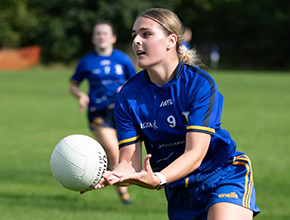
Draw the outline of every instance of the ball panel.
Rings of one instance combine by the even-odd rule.
[[[55,162],[58,166],[63,168],[65,171],[73,174],[79,176],[84,172],[86,165],[86,157],[75,151],[68,145],[63,141],[61,141],[56,147],[53,153],[53,157]]]
[[[67,146],[69,146],[74,150],[80,154],[85,156],[88,155],[97,148],[98,149],[103,149],[99,143],[94,139],[88,136],[81,135],[75,134],[76,135],[71,135],[63,139]]]
[[[57,173],[66,173],[69,175],[75,176],[77,177],[81,177],[84,175],[86,164],[86,158],[81,158],[73,157],[73,160],[68,157],[64,154],[61,155],[57,150],[54,150],[53,155],[52,153],[51,163],[58,167],[58,170],[61,170]],[[75,165],[76,163],[80,165],[79,166]],[[79,156],[83,157],[80,155],[79,155]],[[78,159],[79,161],[76,160]]]
[[[57,164],[51,163],[51,168],[53,171],[53,175],[59,184],[66,188],[73,190],[79,191],[75,188],[75,185],[79,182],[80,178],[80,177],[77,176],[73,176],[67,173],[63,172],[63,170],[59,167],[55,165]]]

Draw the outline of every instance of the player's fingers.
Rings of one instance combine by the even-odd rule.
[[[118,178],[120,178],[124,175],[122,175],[115,173],[112,172],[112,175]]]
[[[98,189],[102,188],[108,185],[107,181],[106,180],[102,178],[102,180],[92,188],[96,190],[97,189]]]
[[[85,108],[82,104],[79,104],[79,111],[82,112]]]
[[[108,176],[112,175],[112,172],[111,171],[105,171],[103,175],[103,179],[104,177],[105,179],[108,178],[110,177]]]
[[[87,189],[89,190],[81,191],[80,190],[80,194],[83,194],[87,192],[93,190],[91,189]]]
[[[146,171],[150,171],[151,170],[150,159],[152,155],[150,154],[149,154],[145,156],[144,159],[144,170]]]

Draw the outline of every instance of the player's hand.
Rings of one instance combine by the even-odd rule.
[[[117,89],[117,93],[119,93],[119,92],[123,86],[119,86]]]
[[[151,155],[149,154],[145,156],[144,160],[144,164],[143,169],[139,172],[136,173],[123,176],[120,177],[120,183],[123,184],[132,184],[137,185],[144,188],[151,189],[155,189],[158,184],[160,183],[160,179],[156,176],[154,175],[151,167],[150,162]]]
[[[110,184],[107,178],[113,179],[111,178],[110,177],[112,172],[110,171],[105,171],[105,174],[104,172],[103,176],[98,184],[96,184],[92,189],[84,190],[86,191],[81,191],[80,194],[83,194],[87,192],[92,190],[96,190],[102,188],[103,188],[109,185],[113,185],[111,184]]]
[[[105,187],[109,185],[113,185],[118,182],[120,181],[120,176],[110,171],[106,171],[103,175],[102,179],[101,180],[98,184],[94,186],[94,189],[99,189]]]
[[[86,94],[82,94],[79,99],[79,111],[81,111],[81,112],[87,109],[88,104],[90,100],[88,95]]]

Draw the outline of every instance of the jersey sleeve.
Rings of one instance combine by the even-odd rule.
[[[205,80],[197,86],[199,88],[194,89],[195,93],[192,91],[189,92],[191,98],[190,103],[190,111],[188,116],[187,131],[190,131],[207,133],[213,136],[215,133],[215,128],[219,126],[220,124],[221,111],[223,99],[222,95],[218,91],[217,87],[214,81],[209,77],[205,75]]]
[[[128,100],[125,100],[124,96],[123,96],[119,93],[116,98],[115,101],[114,117],[115,116],[117,135],[118,133],[119,148],[135,143],[142,139],[141,138],[140,134],[138,131],[138,127],[131,110],[129,109],[130,104]]]
[[[85,62],[81,59],[78,64],[74,74],[73,74],[71,78],[71,82],[78,85],[79,84],[83,81],[86,76],[87,72],[85,65]]]
[[[136,73],[136,69],[132,61],[129,57],[129,56],[126,55],[124,60],[125,62],[125,66],[124,64],[126,71],[125,70],[126,74],[126,80],[128,80],[133,77]]]

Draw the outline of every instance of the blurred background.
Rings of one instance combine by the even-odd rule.
[[[103,19],[112,21],[117,30],[118,40],[116,48],[131,54],[131,29],[136,16],[145,9],[153,7],[161,7],[171,9],[178,15],[185,26],[189,27],[192,31],[191,47],[195,47],[201,55],[203,63],[210,66],[210,51],[218,51],[219,59],[218,68],[227,69],[286,70],[290,70],[290,63],[288,58],[290,30],[290,1],[286,0],[165,0],[68,0],[51,0],[47,1],[35,0],[0,0],[0,51],[10,52],[9,57],[17,56],[10,53],[11,49],[25,47],[26,51],[21,51],[22,55],[34,54],[31,62],[44,64],[57,63],[71,64],[87,53],[92,50],[91,38],[92,28],[97,20]],[[0,52],[0,63],[4,63],[4,59]],[[37,54],[41,54],[39,62],[37,58]],[[5,53],[6,60],[8,55]]]

